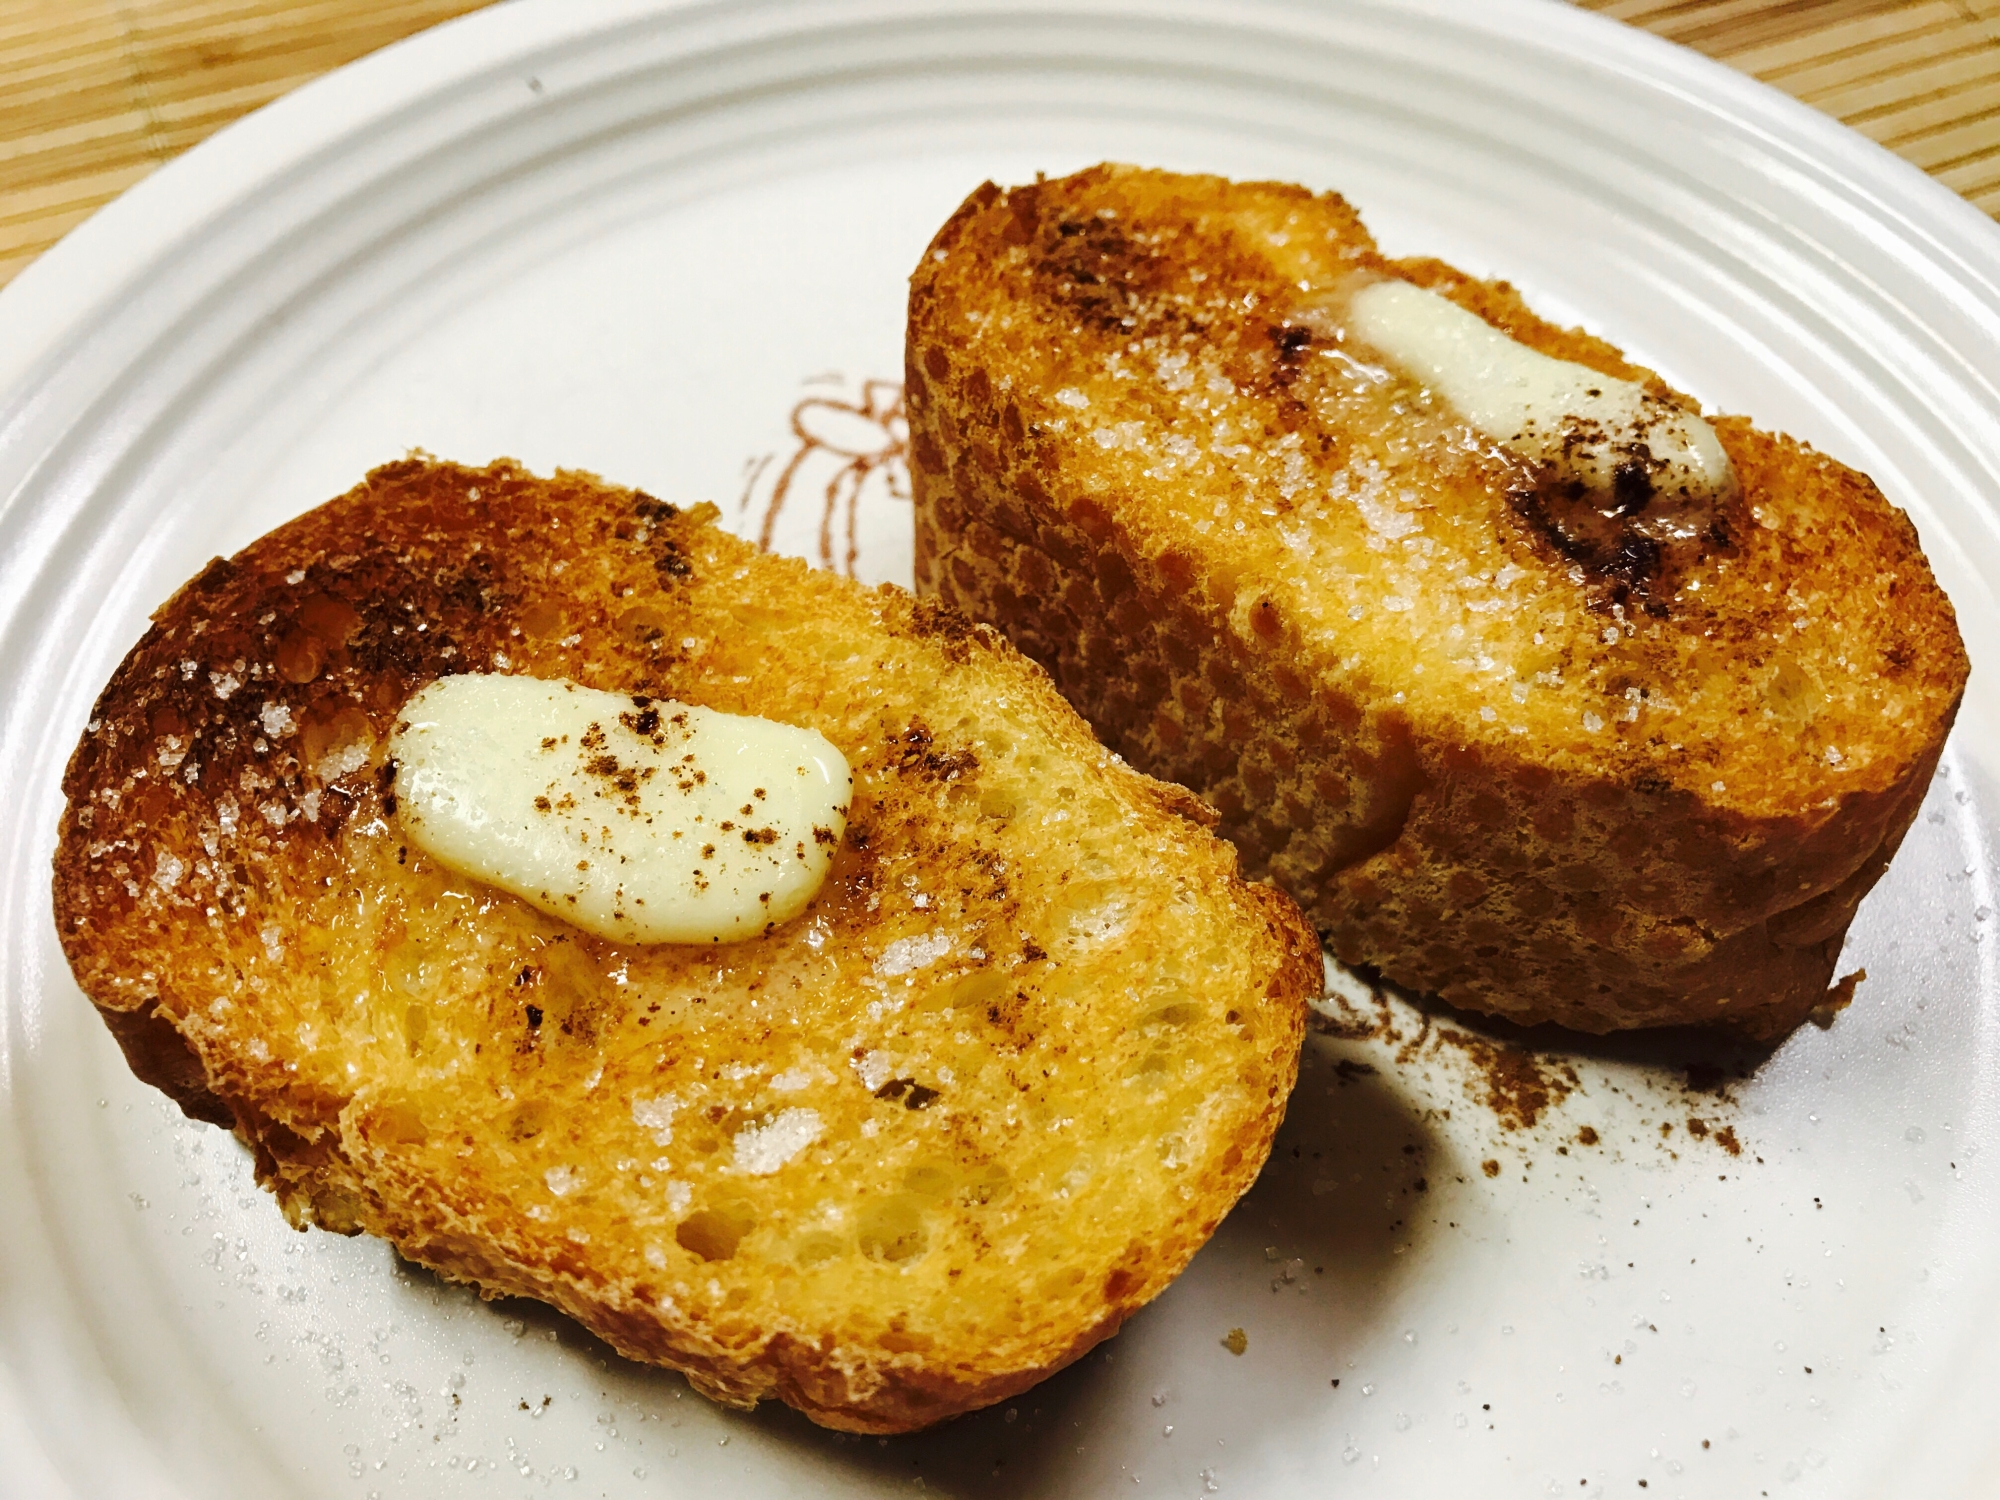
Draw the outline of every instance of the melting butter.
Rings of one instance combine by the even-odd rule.
[[[1733,467],[1711,424],[1632,383],[1531,349],[1445,297],[1400,280],[1379,279],[1360,285],[1348,299],[1346,328],[1408,375],[1440,396],[1485,436],[1529,461],[1548,463],[1592,492],[1621,497],[1630,509],[1632,492],[1699,504],[1730,494],[1737,484]]]
[[[463,675],[440,679],[410,698],[390,741],[399,817],[411,841],[445,866],[498,887],[597,936],[628,942],[722,943],[752,937],[802,911],[823,882],[844,829],[853,779],[843,755],[817,732],[759,718],[519,676]]]

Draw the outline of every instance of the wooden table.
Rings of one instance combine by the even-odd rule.
[[[321,73],[420,29],[477,7],[482,0],[0,0],[0,283],[4,283],[91,211],[227,122]],[[2000,215],[2000,0],[1580,0],[1587,5],[1688,45],[1753,74],[1838,117],[1927,170],[1990,214]]]

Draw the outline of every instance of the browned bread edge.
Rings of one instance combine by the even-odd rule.
[[[53,881],[56,928],[74,974],[139,1075],[196,1118],[233,1127],[294,1223],[385,1236],[406,1256],[489,1296],[530,1296],[560,1308],[628,1357],[675,1367],[711,1398],[741,1407],[776,1396],[824,1425],[873,1434],[905,1431],[1009,1397],[1079,1357],[1169,1284],[1257,1175],[1295,1079],[1307,998],[1320,992],[1319,954],[1310,929],[1286,896],[1238,877],[1233,855],[1204,831],[1214,815],[1181,788],[1153,783],[1106,756],[1042,674],[987,627],[895,589],[869,590],[760,553],[691,513],[573,472],[542,481],[504,460],[480,469],[413,459],[378,468],[356,489],[212,564],[167,602],[104,690],[70,765]],[[1259,1030],[1241,1058],[1258,1098],[1178,1221],[1106,1276],[1091,1312],[1067,1325],[1010,1330],[1036,1352],[995,1370],[982,1351],[858,1345],[786,1330],[765,1338],[667,1310],[645,1276],[608,1281],[586,1256],[453,1190],[435,1190],[404,1158],[405,1106],[342,1093],[339,1082],[252,1056],[257,1029],[226,1030],[202,1015],[214,988],[259,968],[259,922],[309,920],[319,889],[342,879],[342,830],[394,813],[379,763],[326,782],[311,767],[358,713],[379,745],[406,697],[431,678],[507,651],[560,667],[593,686],[665,694],[677,669],[645,610],[708,577],[747,579],[756,603],[786,599],[872,629],[938,679],[972,670],[1024,701],[1028,721],[1048,726],[1051,753],[1096,768],[1145,836],[1194,855],[1187,875],[1240,915],[1243,949],[1269,959],[1267,982],[1241,1002]],[[312,818],[262,827],[243,796],[246,834],[235,871],[198,890],[201,834],[247,773],[261,774],[294,809],[308,789],[320,799]],[[897,799],[941,798],[952,774],[909,754],[877,776],[884,827]],[[552,586],[544,565],[556,522],[570,531],[573,555],[611,570],[609,591]],[[584,645],[524,639],[518,627],[557,602]],[[273,749],[262,737],[274,701],[289,706],[294,733]],[[162,853],[189,869],[169,893],[147,868]],[[244,690],[218,696],[211,673],[243,675]]]
[[[1791,520],[1753,531],[1749,553],[1773,569],[1819,566],[1835,544],[1878,558],[1894,581],[1865,607],[1903,622],[1884,669],[1918,674],[1922,706],[1907,725],[1883,725],[1884,759],[1839,784],[1803,773],[1793,795],[1714,797],[1698,758],[1622,747],[1595,756],[1510,746],[1474,724],[1422,717],[1388,700],[1397,683],[1327,670],[1283,609],[1172,517],[1166,493],[1084,480],[1081,439],[1053,435],[1068,411],[1049,400],[1057,384],[1083,384],[1094,415],[1119,393],[1090,385],[1092,362],[1125,339],[1135,373],[1186,328],[1212,316],[1208,292],[1244,269],[1267,302],[1290,286],[1267,262],[1290,254],[1290,275],[1369,269],[1431,286],[1541,351],[1647,384],[1660,396],[1694,405],[1599,338],[1541,320],[1508,284],[1473,279],[1438,261],[1384,259],[1351,207],[1331,193],[1105,166],[1023,188],[980,187],[940,230],[911,277],[906,365],[919,588],[995,624],[1048,671],[1110,746],[1150,773],[1184,782],[1215,804],[1252,874],[1270,875],[1297,896],[1343,961],[1375,967],[1404,987],[1525,1024],[1551,1021],[1589,1032],[1696,1022],[1770,1039],[1791,1030],[1823,999],[1850,920],[1916,816],[1962,696],[1968,666],[1951,610],[1924,563],[1912,525],[1862,474],[1736,417],[1715,421],[1752,503],[1801,494],[1832,520],[1824,537]],[[1282,398],[1286,372],[1255,348],[1228,368]],[[1284,252],[1216,226],[1236,213],[1290,232]],[[1206,254],[1206,286],[1188,281],[1184,258]]]

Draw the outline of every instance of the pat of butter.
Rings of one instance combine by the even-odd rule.
[[[1710,424],[1632,383],[1531,349],[1444,297],[1401,280],[1369,281],[1350,295],[1347,328],[1411,377],[1437,393],[1485,436],[1522,457],[1552,464],[1593,491],[1617,490],[1621,467],[1639,464],[1653,493],[1711,500],[1735,489],[1734,468]]]
[[[432,682],[405,704],[390,743],[400,819],[412,842],[448,867],[487,882],[595,935],[625,942],[722,943],[755,936],[802,911],[823,882],[845,826],[853,779],[843,755],[819,733],[759,718],[519,676],[461,675]]]

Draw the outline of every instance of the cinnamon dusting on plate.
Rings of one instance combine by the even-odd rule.
[[[1749,1076],[1750,1064],[1734,1054],[1704,1051],[1685,1056],[1688,1046],[1712,1047],[1714,1040],[1666,1037],[1602,1039],[1568,1035],[1549,1028],[1529,1032],[1451,1011],[1439,1004],[1407,995],[1370,974],[1333,984],[1314,1012],[1314,1028],[1334,1038],[1384,1049],[1389,1071],[1418,1069],[1456,1081],[1465,1096],[1489,1114],[1500,1139],[1545,1127],[1598,1091],[1625,1095],[1643,1119],[1628,1141],[1606,1140],[1604,1121],[1560,1126],[1553,1149],[1566,1156],[1572,1147],[1617,1150],[1648,1146],[1675,1159],[1690,1146],[1712,1146],[1739,1158],[1745,1148],[1734,1127],[1715,1118],[1735,1109],[1734,1085]],[[1655,1058],[1627,1057],[1645,1064],[1645,1087],[1622,1088],[1607,1076],[1585,1083],[1593,1056],[1638,1054],[1651,1044]],[[1355,1056],[1342,1059],[1335,1068],[1341,1082],[1378,1071],[1378,1065]]]

